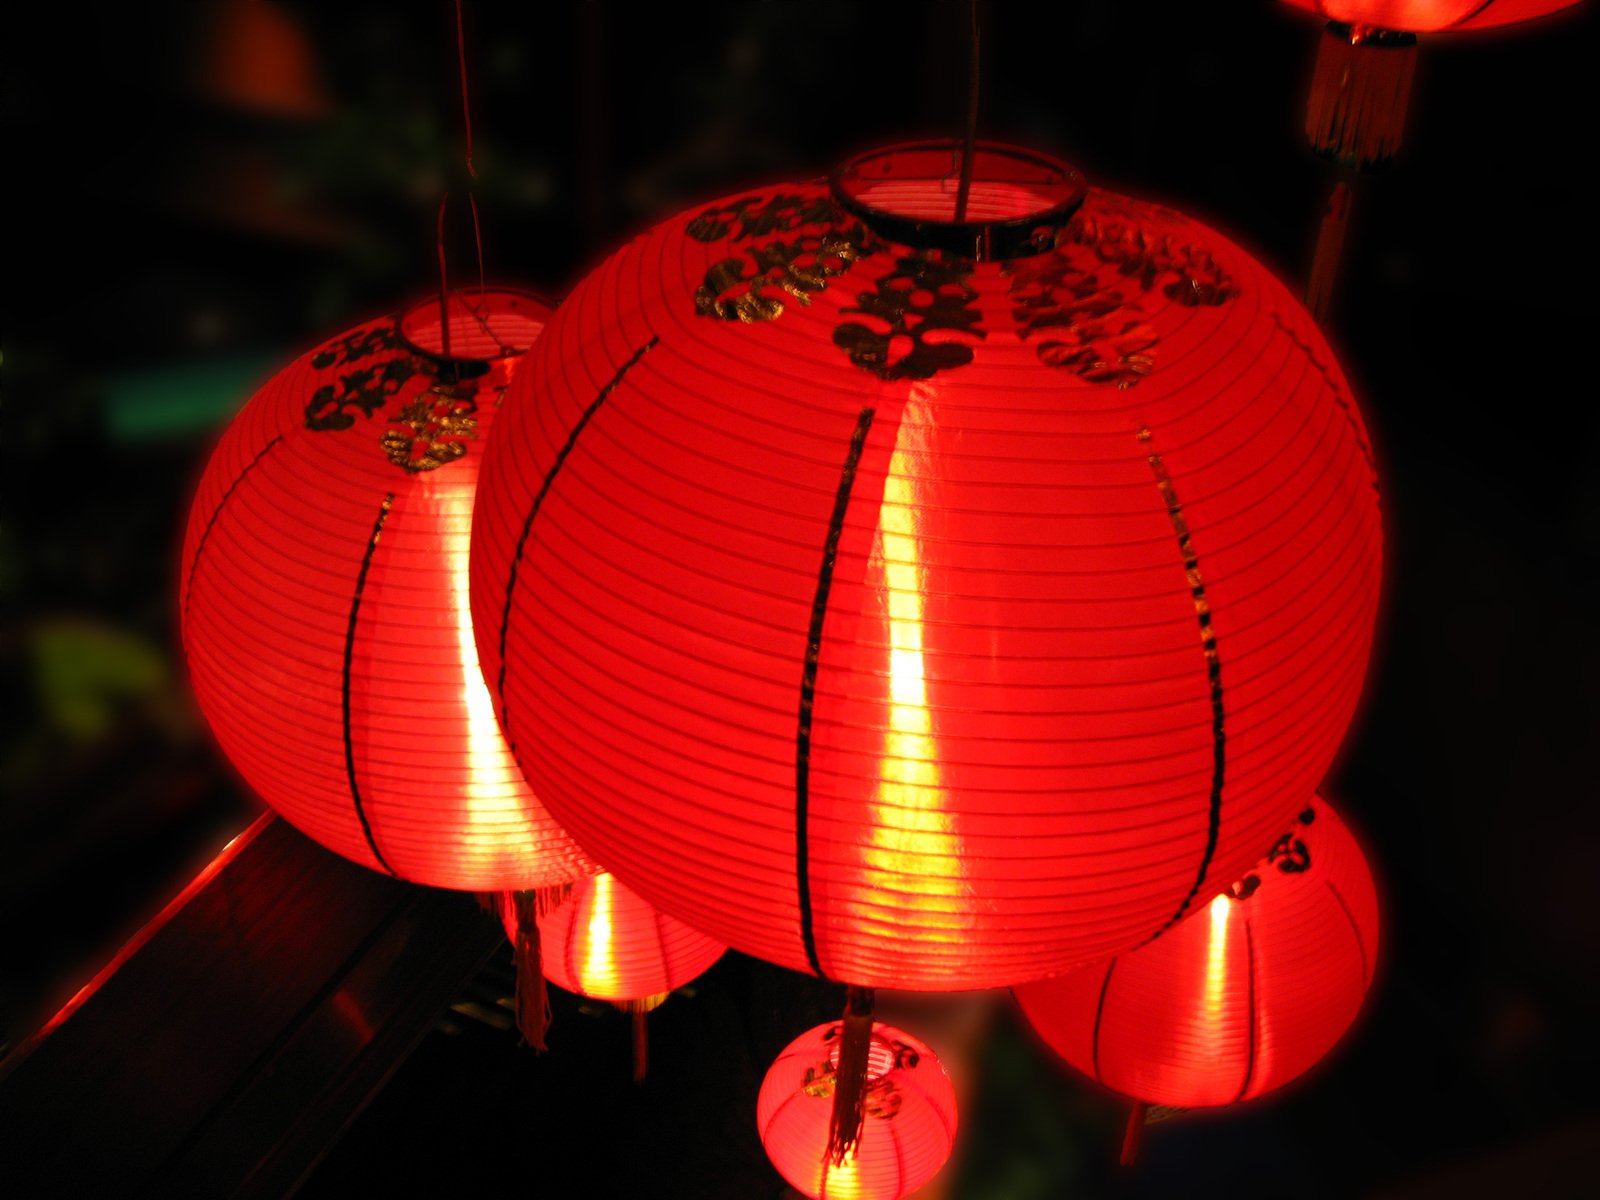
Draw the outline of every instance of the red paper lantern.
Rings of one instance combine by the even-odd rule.
[[[1235,244],[1170,209],[1085,188],[1068,168],[1025,151],[985,145],[976,154],[970,223],[953,223],[950,145],[871,153],[835,178],[743,193],[659,225],[603,264],[565,302],[513,385],[473,516],[472,593],[480,651],[519,761],[562,824],[645,900],[742,952],[858,984],[944,990],[1001,985],[1060,972],[1151,939],[1259,859],[1324,773],[1361,689],[1378,592],[1381,524],[1368,442],[1343,376],[1315,324],[1282,286]]]
[[[1014,989],[1021,1009],[1044,1041],[1074,1067],[1113,1089],[1143,1102],[1187,1108],[1225,1105],[1254,1098],[1296,1079],[1322,1058],[1352,1023],[1368,990],[1379,944],[1378,907],[1371,873],[1351,833],[1325,801],[1317,799],[1259,867],[1156,943],[1116,957],[1105,964]]]
[[[1336,22],[1393,31],[1420,33],[1491,28],[1535,19],[1574,5],[1578,0],[1285,0],[1291,5]]]
[[[1401,143],[1418,52],[1416,34],[1490,28],[1538,18],[1571,6],[1577,0],[1287,0],[1289,4],[1330,19],[1319,47],[1307,108],[1306,131],[1314,150],[1338,161],[1364,170],[1384,164],[1395,154]],[[1314,267],[1312,294],[1331,286],[1331,276],[1320,280]],[[1338,236],[1342,238],[1342,214],[1335,213]]]
[[[708,970],[724,952],[725,947],[648,905],[612,875],[603,872],[574,884],[569,898],[538,917],[545,979],[568,991],[615,1004],[629,1012],[646,1012],[660,1005],[670,993]],[[514,912],[502,908],[502,920],[511,939],[516,940],[517,924]]]
[[[519,292],[497,291],[453,296],[446,348],[437,301],[357,327],[293,362],[258,391],[223,436],[200,482],[185,538],[180,595],[183,642],[198,700],[222,747],[246,780],[279,814],[323,845],[353,861],[420,883],[459,889],[538,888],[562,883],[596,870],[531,793],[499,730],[477,663],[467,602],[469,526],[482,449],[522,354],[542,329],[549,307]]]
[[[757,1101],[757,1123],[767,1155],[789,1183],[806,1196],[831,1200],[895,1200],[912,1192],[933,1178],[948,1159],[957,1129],[956,1095],[949,1079],[934,1053],[917,1038],[879,1022],[872,1026],[862,1129],[853,1154],[837,1165],[826,1161],[832,1095],[839,1066],[840,1022],[811,1029],[786,1047],[766,1073]]]

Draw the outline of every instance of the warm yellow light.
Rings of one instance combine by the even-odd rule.
[[[915,390],[905,409],[884,486],[873,564],[883,579],[890,649],[889,710],[866,865],[886,876],[876,880],[902,904],[907,895],[938,898],[959,896],[963,852],[941,783],[937,746],[928,702],[924,656],[925,572],[919,526],[919,473],[927,464],[926,399]],[[928,910],[941,914],[937,927],[950,929],[952,941],[960,931],[951,927],[947,904],[932,903]]]
[[[449,533],[449,573],[461,673],[461,698],[467,718],[467,758],[469,780],[484,786],[470,786],[464,798],[467,825],[489,833],[502,829],[508,817],[515,818],[519,804],[515,789],[507,783],[518,778],[509,761],[509,751],[500,732],[493,701],[480,670],[470,611],[468,561],[469,539],[464,529]],[[486,840],[485,849],[494,844]]]
[[[1227,943],[1231,904],[1229,896],[1223,892],[1211,902],[1209,913],[1210,928],[1207,952],[1204,1005],[1207,1029],[1213,1036],[1213,1044],[1220,1052],[1224,1035],[1223,1022],[1227,980]]]
[[[824,1163],[821,1196],[825,1200],[856,1200],[863,1195],[862,1183],[855,1154],[851,1153],[838,1166]]]
[[[614,948],[613,918],[615,903],[615,879],[607,873],[601,873],[593,878],[590,888],[590,904],[581,981],[586,990],[599,994],[614,991],[618,984]]]

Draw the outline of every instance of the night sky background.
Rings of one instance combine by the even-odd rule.
[[[1377,984],[1355,1032],[1303,1084],[1239,1110],[1152,1125],[1139,1166],[1118,1172],[1119,1104],[1037,1053],[1004,1010],[983,1036],[952,1197],[1581,1194],[1575,1172],[1600,1137],[1600,868],[1600,621],[1600,518],[1594,354],[1600,292],[1593,228],[1593,5],[1577,14],[1490,34],[1424,39],[1406,145],[1390,171],[1360,179],[1330,336],[1361,398],[1385,482],[1387,603],[1364,704],[1327,786],[1367,846],[1388,912]],[[0,1046],[30,1033],[256,811],[193,713],[176,647],[174,584],[181,526],[211,439],[276,363],[431,286],[438,193],[461,182],[460,103],[448,4],[280,4],[244,26],[234,3],[41,7],[7,18],[4,372],[0,667],[11,709],[0,743]],[[960,128],[966,88],[966,3],[826,0],[637,5],[470,3],[466,31],[488,276],[559,296],[632,230],[748,184],[820,174],[852,150]],[[754,1093],[767,1062],[791,1037],[837,1010],[836,990],[734,955],[656,1015],[653,1079],[641,1090],[627,1082],[625,1020],[562,1001],[551,1055],[516,1052],[511,1034],[465,1020],[430,1035],[301,1193],[779,1196],[753,1130]],[[1060,154],[1098,184],[1165,201],[1228,233],[1298,287],[1335,169],[1309,153],[1300,126],[1319,26],[1279,4],[1165,5],[1139,0],[984,3],[982,134]],[[471,241],[460,227],[451,251],[466,273]],[[253,89],[246,63],[281,82]]]

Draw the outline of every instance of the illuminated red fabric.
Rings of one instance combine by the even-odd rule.
[[[1576,0],[1419,0],[1284,0],[1291,5],[1346,24],[1370,26],[1385,30],[1417,33],[1489,28],[1535,19],[1575,5]]]
[[[603,872],[574,884],[571,897],[537,919],[541,941],[542,969],[547,980],[568,991],[613,1003],[655,1002],[704,973],[724,952],[724,946],[650,907],[613,876]],[[515,942],[517,934],[514,912],[507,907],[501,911],[508,938]]]
[[[1366,436],[1342,373],[1314,323],[1288,291],[1234,243],[1168,208],[1095,191],[1049,254],[984,263],[887,243],[835,208],[823,183],[793,183],[702,206],[644,234],[594,272],[559,310],[510,392],[474,514],[472,595],[481,656],[517,754],[535,789],[580,843],[651,904],[747,954],[860,984],[945,990],[1010,984],[1101,959],[1152,936],[1260,858],[1325,772],[1361,688],[1378,594],[1381,521]],[[904,212],[949,209],[947,144],[928,175],[876,187]],[[1015,214],[1031,196],[979,172],[974,211]]]
[[[180,583],[182,634],[196,695],[224,751],[252,788],[283,817],[331,850],[364,865],[432,886],[481,890],[539,887],[596,870],[534,798],[504,743],[477,665],[467,601],[469,522],[479,463],[501,396],[521,359],[501,354],[500,342],[527,347],[548,317],[548,307],[516,293],[487,293],[486,325],[457,301],[451,322],[455,355],[495,358],[486,372],[441,393],[436,363],[406,348],[391,318],[363,324],[295,361],[265,384],[224,434],[202,477],[188,523]],[[440,324],[437,304],[413,311],[407,328],[416,345],[437,344]]]
[[[1370,871],[1348,828],[1320,797],[1304,813],[1266,862],[1155,943],[1071,974],[1015,989],[1023,1013],[1045,1042],[1076,1068],[1116,1091],[1149,1103],[1189,1108],[1224,1105],[1260,1096],[1300,1076],[1326,1054],[1353,1021],[1368,989],[1379,943],[1378,907]]]
[[[824,1169],[838,1053],[839,1022],[811,1029],[786,1047],[766,1073],[757,1101],[757,1125],[768,1156],[789,1183],[805,1196],[833,1200],[894,1200],[916,1190],[935,1176],[948,1158],[957,1129],[957,1106],[953,1088],[938,1058],[919,1040],[888,1025],[874,1024],[861,1136],[853,1155],[840,1165]]]

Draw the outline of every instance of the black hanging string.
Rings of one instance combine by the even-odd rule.
[[[966,219],[972,181],[978,119],[980,62],[978,0],[969,0],[970,35],[969,92],[954,221],[960,223]]]
[[[465,192],[471,216],[478,270],[479,306],[483,307],[486,291],[485,270],[480,217],[472,184],[477,178],[473,157],[473,144],[468,70],[465,50],[462,0],[453,1],[464,142],[464,160],[468,181]],[[437,218],[436,247],[440,284],[441,351],[446,360],[452,356],[445,224],[450,192],[446,190],[441,197]],[[480,324],[488,328],[480,311],[475,314]]]

